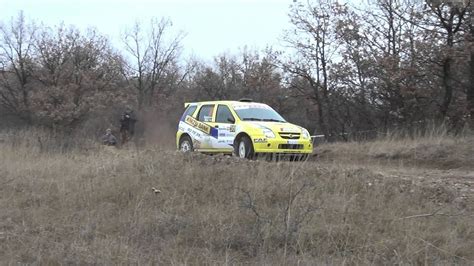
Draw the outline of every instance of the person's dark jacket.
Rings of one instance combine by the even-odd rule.
[[[102,142],[104,145],[113,146],[117,144],[117,138],[111,133],[107,133],[102,136]]]
[[[127,131],[131,134],[134,134],[135,124],[137,120],[133,115],[133,113],[129,112],[125,112],[122,116],[120,120],[120,125],[121,123],[120,130],[121,132],[126,131]]]

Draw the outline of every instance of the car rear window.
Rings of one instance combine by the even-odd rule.
[[[198,120],[204,122],[212,122],[212,118],[214,107],[214,105],[203,105],[200,109],[198,117]]]
[[[182,119],[183,119],[187,118],[185,117],[189,115],[189,116],[193,116],[192,115],[196,109],[197,107],[196,105],[192,105],[191,107],[191,105],[187,107],[182,117]]]

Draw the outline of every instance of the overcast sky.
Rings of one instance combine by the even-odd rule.
[[[126,27],[130,27],[136,20],[147,21],[153,17],[167,17],[173,21],[173,32],[184,31],[186,36],[183,42],[185,56],[193,55],[206,60],[224,52],[236,53],[245,45],[252,49],[263,49],[268,45],[277,47],[282,36],[283,30],[289,28],[288,12],[293,0],[94,0],[0,0],[0,17],[3,23],[23,10],[26,18],[45,23],[50,26],[63,22],[67,25],[73,25],[81,29],[89,27],[94,27],[111,39],[117,48],[121,48],[120,34]]]

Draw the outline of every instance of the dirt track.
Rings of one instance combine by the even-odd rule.
[[[413,183],[421,186],[430,191],[434,201],[441,203],[445,201],[452,200],[458,203],[461,208],[470,210],[474,210],[474,170],[468,169],[438,169],[431,167],[423,167],[404,164],[401,160],[399,163],[383,161],[348,162],[339,162],[319,160],[312,162],[318,164],[322,167],[327,168],[338,168],[342,167],[350,169],[366,169],[376,174],[381,179],[401,179],[409,183]],[[400,190],[405,189],[401,186]]]

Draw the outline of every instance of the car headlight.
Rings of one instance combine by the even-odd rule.
[[[310,135],[308,131],[309,130],[307,130],[303,128],[302,131],[302,135],[304,139],[310,139]]]
[[[266,128],[264,129],[263,130],[263,134],[264,134],[266,138],[275,138],[275,134],[272,132],[273,131],[267,128]]]
[[[260,125],[258,125],[258,129],[259,127],[262,131],[262,134],[267,138],[275,138],[275,135],[271,129],[267,127]]]

